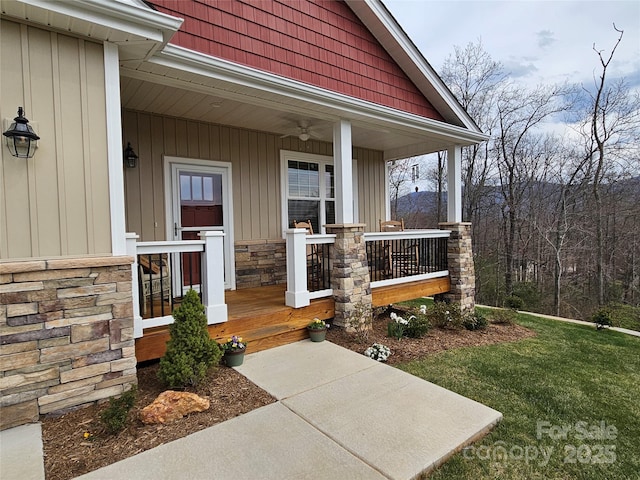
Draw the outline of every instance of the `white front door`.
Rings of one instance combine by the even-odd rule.
[[[235,289],[235,272],[232,211],[231,204],[231,165],[226,163],[171,158],[167,157],[165,161],[165,173],[168,177],[169,189],[171,200],[170,208],[167,208],[168,219],[168,238],[175,240],[200,240],[198,233],[202,231],[221,231],[225,233],[224,242],[224,253],[225,263],[224,267],[225,289]],[[182,285],[177,285],[178,288],[192,286],[198,290],[200,282],[200,267],[196,254],[182,254]]]

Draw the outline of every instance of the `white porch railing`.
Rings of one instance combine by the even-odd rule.
[[[140,309],[140,295],[148,291],[152,304],[155,294],[162,303],[166,294],[169,298],[171,306],[175,297],[183,295],[183,287],[182,268],[175,268],[182,263],[181,258],[183,253],[200,253],[200,267],[199,286],[208,324],[227,322],[228,316],[224,293],[224,262],[223,245],[224,233],[216,231],[204,231],[199,234],[202,240],[146,242],[138,242],[138,234],[127,233],[127,254],[135,258],[132,267],[132,291],[134,315],[134,338],[143,337],[143,329],[170,324],[174,321],[169,307],[168,315],[157,316],[143,319]],[[150,264],[149,255],[166,256],[169,265],[174,264],[173,268],[159,266],[155,275],[151,272],[147,281],[146,275],[140,276],[140,259],[145,257]],[[171,257],[177,260],[171,262]],[[146,305],[146,300],[141,305]]]
[[[372,232],[364,234],[372,288],[448,276],[447,259],[447,242],[451,232],[447,230],[431,229],[423,229],[398,232]],[[297,308],[309,305],[311,299],[332,296],[333,290],[329,287],[332,266],[328,248],[320,254],[315,254],[313,249],[325,246],[332,247],[335,242],[335,235],[307,235],[306,229],[288,229],[286,233],[287,271],[287,289],[285,295],[285,304]],[[321,283],[325,288],[310,288],[309,282],[318,274],[328,278]]]
[[[370,232],[364,234],[372,288],[448,276],[447,257],[447,243],[451,232],[447,230],[431,229],[419,229],[396,232]]]
[[[331,267],[330,250],[335,242],[336,235],[332,234],[321,234],[307,235],[306,229],[288,229],[286,233],[287,277],[287,288],[285,294],[285,302],[287,306],[298,308],[309,305],[311,299],[331,296],[334,292],[330,287],[330,277]],[[309,290],[310,280],[317,283],[313,290]]]

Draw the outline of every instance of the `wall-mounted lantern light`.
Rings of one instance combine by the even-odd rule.
[[[127,168],[135,168],[137,164],[138,157],[131,146],[130,142],[128,142],[123,155],[124,159],[124,163]]]
[[[8,130],[2,133],[6,138],[6,143],[12,156],[20,158],[32,158],[37,147],[37,142],[40,138],[34,131],[32,127],[28,123],[28,119],[23,116],[24,111],[22,107],[18,107],[18,116],[14,118],[14,122],[10,126]]]

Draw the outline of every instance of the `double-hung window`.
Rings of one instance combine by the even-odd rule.
[[[335,188],[334,169],[331,157],[320,157],[313,159],[307,157],[298,159],[285,158],[286,178],[286,210],[287,227],[291,229],[294,221],[302,222],[310,220],[315,233],[322,233],[322,225],[335,223]]]
[[[335,172],[333,162],[333,157],[289,151],[281,151],[282,187],[282,215],[283,229],[292,228],[294,221],[300,222],[311,221],[314,233],[325,233],[323,226],[327,224],[334,224],[336,220],[336,193]],[[353,181],[352,189],[354,198],[354,221],[358,221],[358,207],[357,200],[358,192],[356,174],[357,168],[356,161],[354,158],[352,167]]]

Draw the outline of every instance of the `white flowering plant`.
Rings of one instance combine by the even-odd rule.
[[[391,352],[389,348],[383,345],[378,343],[374,343],[373,345],[369,347],[364,351],[364,355],[369,357],[377,361],[382,362],[386,361],[391,354]]]
[[[426,306],[422,305],[418,310],[413,309],[413,313],[406,319],[393,312],[389,315],[391,320],[387,325],[387,335],[401,341],[402,337],[419,338],[423,337],[427,332],[429,328],[429,321],[426,314],[427,310]]]
[[[398,315],[394,311],[390,315],[391,321],[387,325],[387,336],[395,338],[399,340],[405,335],[406,328],[409,324],[409,321]]]

